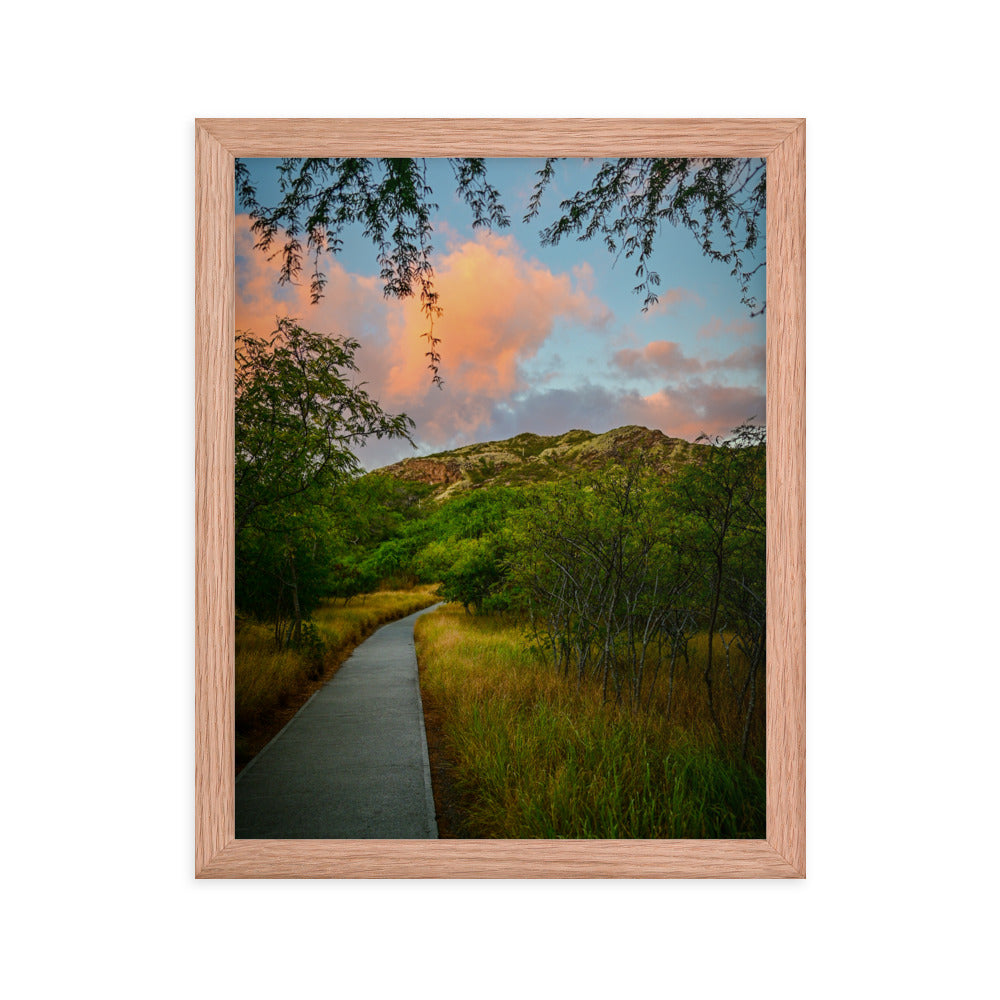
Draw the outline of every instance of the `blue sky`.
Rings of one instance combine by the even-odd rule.
[[[323,302],[311,306],[306,288],[277,287],[275,266],[253,249],[237,204],[237,327],[269,334],[275,315],[294,315],[311,330],[353,336],[362,343],[357,359],[369,391],[391,412],[405,412],[415,419],[417,451],[402,442],[374,442],[360,453],[365,467],[374,468],[408,455],[438,451],[472,441],[498,440],[524,431],[553,434],[580,427],[599,432],[630,422],[658,428],[668,435],[692,439],[700,433],[721,434],[747,417],[764,418],[765,316],[752,318],[727,267],[705,258],[691,233],[666,224],[660,229],[652,265],[660,274],[660,303],[644,314],[631,260],[613,258],[600,241],[565,240],[557,247],[541,247],[538,231],[556,216],[559,200],[588,187],[599,164],[580,160],[560,161],[539,215],[528,224],[521,222],[541,160],[495,159],[488,161],[489,179],[501,192],[512,226],[494,235],[472,232],[470,211],[458,197],[450,164],[428,159],[428,178],[439,207],[434,223],[436,285],[444,312],[435,330],[441,337],[443,390],[430,385],[416,304],[383,298],[374,248],[357,231],[348,233],[342,253],[329,262],[330,281]],[[277,198],[276,160],[247,160],[260,200],[267,205]],[[761,268],[750,291],[763,301],[765,276]]]

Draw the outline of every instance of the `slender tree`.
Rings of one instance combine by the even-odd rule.
[[[711,719],[720,740],[731,744],[735,738],[727,731],[720,708],[720,680],[727,680],[740,723],[739,744],[746,755],[752,720],[758,705],[759,680],[764,662],[766,585],[765,530],[766,429],[748,422],[736,429],[728,438],[702,439],[712,446],[702,453],[702,459],[681,469],[671,484],[672,501],[683,517],[682,545],[691,553],[691,558],[701,566],[708,647],[703,675]],[[729,649],[725,647],[726,676],[721,678],[716,638],[720,637],[724,647],[726,632],[733,636],[747,666],[739,680],[733,674]]]
[[[291,637],[297,638],[305,615],[326,586],[327,569],[337,543],[335,490],[358,473],[359,464],[353,450],[371,437],[408,438],[413,424],[406,415],[390,416],[350,377],[356,369],[357,342],[348,338],[332,338],[309,332],[286,318],[267,339],[238,332],[235,355],[235,518],[237,561],[237,604],[274,618],[279,645],[283,638],[281,621],[291,621]]]

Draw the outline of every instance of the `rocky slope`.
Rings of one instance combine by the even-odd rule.
[[[379,474],[391,475],[399,479],[434,486],[434,495],[443,498],[459,491],[487,485],[504,484],[512,485],[555,480],[582,470],[601,468],[614,458],[628,457],[640,452],[665,474],[693,457],[702,446],[666,436],[661,431],[630,425],[599,434],[583,430],[572,430],[556,437],[524,433],[508,440],[469,445],[426,457],[410,458],[378,470]]]

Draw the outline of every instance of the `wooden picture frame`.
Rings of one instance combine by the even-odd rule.
[[[196,121],[196,643],[195,876],[202,878],[301,878],[354,877],[417,878],[650,878],[796,878],[805,876],[805,123],[803,119],[607,120],[490,119],[460,120],[292,120],[204,119]],[[513,840],[234,840],[234,704],[233,341],[235,330],[234,156],[450,156],[639,155],[767,157],[767,169],[767,699],[766,840],[521,841]]]

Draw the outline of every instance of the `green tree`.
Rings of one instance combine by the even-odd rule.
[[[373,473],[350,480],[334,491],[331,505],[339,547],[330,563],[326,596],[343,598],[345,602],[356,595],[373,592],[381,581],[370,559],[373,548],[410,529],[423,514],[423,498],[429,488],[416,484],[406,483],[389,476]]]
[[[452,544],[451,564],[442,574],[441,596],[446,600],[461,603],[467,612],[478,613],[489,608],[495,610],[495,602],[505,577],[503,550],[496,535],[477,538],[464,538]]]
[[[766,638],[766,429],[748,422],[735,429],[729,438],[706,441],[711,445],[700,460],[681,469],[670,486],[673,502],[682,519],[681,544],[700,566],[708,643],[704,679],[712,721],[720,740],[730,741],[719,710],[719,686],[727,688],[741,720],[739,742],[745,757],[758,705]],[[747,665],[741,677],[733,675],[728,659],[724,674],[719,668],[715,637],[727,631],[734,637]]]
[[[470,491],[442,505],[432,523],[433,541],[418,555],[428,567],[437,560],[444,599],[460,602],[466,610],[474,613],[507,609],[509,605],[507,558],[507,533],[510,524],[517,519],[526,502],[524,490],[512,487],[497,486]]]
[[[303,619],[328,584],[331,562],[344,537],[336,522],[336,491],[356,475],[359,465],[353,450],[372,437],[408,438],[413,424],[406,415],[387,415],[361,385],[348,380],[357,369],[354,358],[358,345],[353,339],[328,337],[304,329],[285,318],[269,338],[238,332],[235,347],[235,515],[238,606],[275,618],[276,640],[298,640]]]

